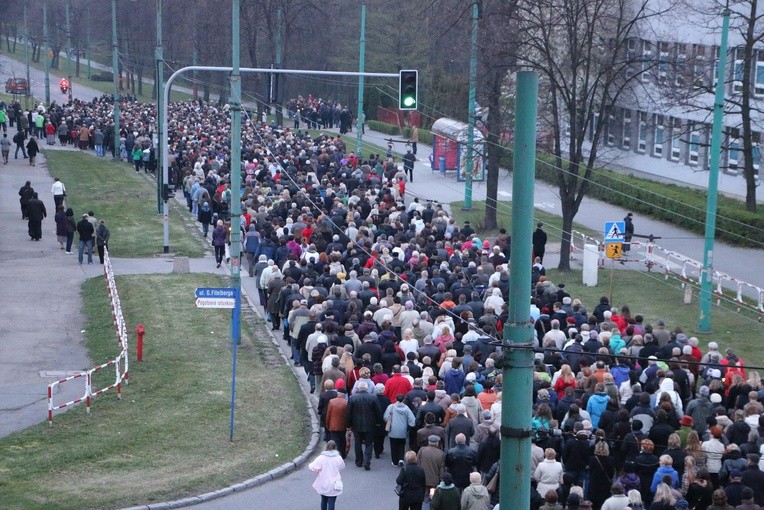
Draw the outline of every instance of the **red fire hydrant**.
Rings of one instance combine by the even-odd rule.
[[[142,363],[143,351],[143,339],[145,331],[144,327],[141,322],[136,328],[137,341],[136,345],[137,353],[137,360]]]

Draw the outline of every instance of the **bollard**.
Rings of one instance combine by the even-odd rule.
[[[138,362],[142,362],[143,340],[144,335],[145,331],[143,324],[140,322],[136,328],[137,341],[136,344],[136,348],[137,352],[136,354]]]

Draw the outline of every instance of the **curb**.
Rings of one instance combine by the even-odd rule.
[[[310,418],[311,433],[309,442],[302,454],[283,464],[255,477],[233,485],[213,491],[194,496],[172,501],[154,503],[123,508],[122,510],[164,510],[187,507],[214,500],[259,486],[287,475],[295,471],[307,462],[312,457],[320,442],[320,431],[318,417],[310,396],[302,384],[298,373],[284,353],[278,340],[271,330],[267,328],[272,343],[276,346],[284,361],[291,369],[297,381],[304,398]],[[263,319],[259,309],[246,291],[242,288],[242,294],[245,298],[250,309]]]

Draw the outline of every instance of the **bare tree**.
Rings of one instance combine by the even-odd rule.
[[[591,176],[596,164],[601,137],[606,123],[594,119],[608,119],[615,104],[642,70],[641,63],[627,51],[627,40],[637,36],[640,24],[671,9],[670,2],[663,2],[663,10],[653,10],[649,0],[536,0],[522,3],[519,14],[526,39],[521,43],[521,64],[538,71],[541,75],[540,92],[541,97],[540,129],[550,129],[554,147],[554,158],[563,216],[563,228],[559,270],[569,270],[572,225],[582,201],[591,186]]]

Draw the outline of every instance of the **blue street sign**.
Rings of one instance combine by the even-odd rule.
[[[621,242],[624,240],[625,232],[625,221],[612,221],[610,222],[605,222],[604,227],[604,240],[607,244],[607,242]]]
[[[235,298],[237,293],[235,288],[197,288],[195,292],[195,298],[227,298],[231,299]]]

